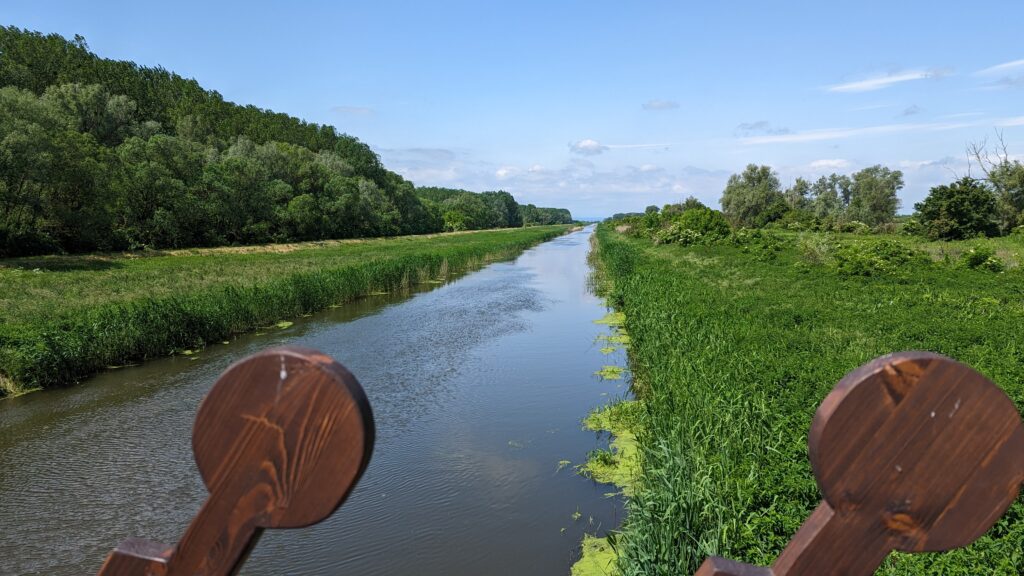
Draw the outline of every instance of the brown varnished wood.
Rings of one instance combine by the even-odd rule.
[[[345,368],[326,355],[313,350],[289,347],[263,351],[228,367],[201,404],[194,426],[192,441],[196,462],[210,495],[177,545],[173,548],[138,540],[127,541],[112,552],[98,574],[102,576],[169,576],[224,575],[236,573],[264,528],[297,528],[316,523],[330,516],[344,501],[368,465],[374,441],[374,428],[371,410],[361,386]]]
[[[823,499],[769,570],[710,557],[696,574],[700,576],[819,576],[825,574],[864,576],[872,574],[891,551],[919,552],[947,550],[968,545],[986,532],[1016,499],[1024,476],[1024,425],[1014,404],[998,387],[973,369],[940,355],[923,352],[906,352],[878,358],[845,376],[819,406],[809,433],[809,456]]]

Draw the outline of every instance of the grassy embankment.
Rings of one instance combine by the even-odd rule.
[[[629,359],[639,406],[634,412],[641,471],[633,483],[627,518],[616,544],[619,571],[625,576],[692,574],[706,555],[718,554],[765,566],[771,562],[820,499],[806,455],[806,435],[816,407],[843,374],[876,356],[904,349],[932,350],[967,362],[1004,388],[1019,407],[1024,405],[1024,272],[1016,265],[1024,248],[1020,238],[988,241],[1011,267],[1004,273],[966,269],[941,254],[968,250],[979,241],[927,244],[912,239],[887,237],[920,252],[901,255],[891,247],[873,249],[878,238],[785,234],[772,240],[685,247],[674,245],[653,246],[649,240],[628,238],[603,225],[598,231],[601,261],[611,285],[609,299],[622,314],[629,337]],[[1021,574],[1024,567],[1024,505],[1018,501],[988,534],[968,548],[941,554],[891,556],[879,573],[890,575]]]
[[[0,397],[33,389],[68,385],[102,369],[195,348],[286,319],[336,305],[373,292],[393,290],[480,265],[487,261],[512,257],[528,247],[566,232],[568,225],[381,239],[176,251],[145,256],[135,255],[56,256],[0,260]]]

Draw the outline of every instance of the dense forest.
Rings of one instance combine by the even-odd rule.
[[[436,188],[417,191],[412,183],[385,168],[370,147],[330,126],[308,123],[288,115],[225,101],[221,95],[169,71],[95,56],[80,36],[69,42],[61,36],[0,27],[0,256],[129,249],[189,247],[409,234],[572,221],[569,211],[518,205],[508,192],[440,194]]]

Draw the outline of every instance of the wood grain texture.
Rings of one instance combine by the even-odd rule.
[[[825,574],[861,576],[872,574],[892,550],[909,552],[942,551],[970,544],[986,532],[1015,500],[1024,477],[1024,430],[1018,410],[1005,393],[978,372],[949,358],[926,352],[906,352],[879,358],[846,375],[823,401],[814,418],[809,437],[809,456],[823,499],[767,573],[776,576],[818,576]],[[755,567],[710,558],[697,574],[745,576]]]
[[[175,548],[137,541],[124,542],[108,558],[100,572],[101,576],[173,576],[220,575],[235,574],[265,528],[300,528],[326,519],[343,503],[368,465],[374,441],[374,425],[369,403],[354,376],[328,356],[313,350],[291,347],[266,350],[234,364],[224,372],[201,405],[194,425],[192,441],[197,465],[210,495]]]

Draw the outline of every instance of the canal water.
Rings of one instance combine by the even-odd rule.
[[[108,552],[123,538],[137,536],[173,544],[207,495],[191,457],[190,431],[198,404],[221,371],[239,358],[272,345],[295,344],[323,350],[347,366],[365,387],[375,414],[377,441],[370,467],[347,503],[329,520],[308,529],[265,532],[242,574],[374,574],[432,576],[516,574],[565,576],[578,554],[583,533],[601,534],[619,524],[622,504],[611,486],[597,484],[573,473],[591,449],[607,446],[607,438],[581,429],[580,419],[594,408],[625,393],[622,381],[603,381],[592,374],[605,364],[625,365],[620,351],[605,357],[595,339],[607,329],[592,322],[605,314],[604,304],[587,290],[590,228],[539,245],[510,262],[496,263],[443,285],[428,286],[416,294],[374,296],[297,321],[291,327],[248,335],[190,356],[176,356],[104,373],[78,387],[29,395],[0,402],[0,574],[94,575]]]

